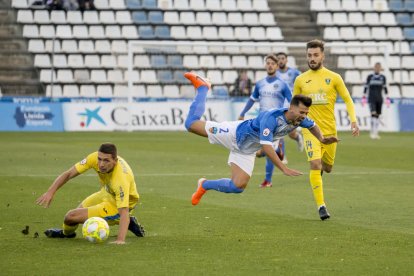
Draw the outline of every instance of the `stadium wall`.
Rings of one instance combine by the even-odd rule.
[[[191,101],[186,100],[164,101],[141,101],[132,103],[116,101],[109,99],[75,99],[63,98],[58,100],[49,98],[39,98],[3,97],[0,101],[0,131],[124,131],[128,130],[133,131],[159,130],[164,131],[184,131],[184,121]],[[380,131],[392,132],[401,131],[414,131],[414,121],[409,119],[414,117],[414,101],[400,100],[393,103],[388,107],[384,105]],[[225,121],[236,120],[247,99],[210,99],[207,104],[204,120]],[[345,103],[337,103],[335,109],[338,131],[350,131],[350,124],[347,114]],[[370,113],[368,108],[356,100],[355,106],[361,130],[370,130]],[[245,117],[252,118],[258,115],[258,108],[256,104]]]

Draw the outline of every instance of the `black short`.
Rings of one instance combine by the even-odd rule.
[[[382,106],[383,102],[382,100],[377,100],[373,101],[370,101],[369,103],[371,114],[374,114],[381,115],[382,110]]]

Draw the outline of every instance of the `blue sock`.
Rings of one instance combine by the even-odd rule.
[[[194,121],[195,121],[199,120],[204,113],[205,109],[206,95],[207,97],[208,87],[206,86],[201,86],[197,89],[197,93],[190,107],[189,112],[187,116],[187,118],[185,122],[185,126],[187,130],[190,128]]]
[[[206,180],[202,185],[203,188],[207,190],[215,190],[220,192],[229,193],[240,193],[244,191],[244,190],[237,187],[235,185],[231,179],[227,178],[222,178],[224,179],[212,180]]]
[[[265,171],[266,169],[265,176],[265,180],[269,182],[271,182],[273,172],[274,168],[274,165],[271,160],[267,157],[266,160]]]

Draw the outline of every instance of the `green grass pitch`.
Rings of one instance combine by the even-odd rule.
[[[349,133],[339,133],[341,140],[333,173],[324,175],[325,198],[332,218],[322,223],[319,219],[308,181],[308,164],[304,153],[298,153],[294,141],[287,139],[287,154],[290,167],[301,170],[305,175],[289,179],[276,170],[273,181],[273,188],[259,189],[258,185],[264,177],[264,159],[257,159],[254,174],[245,192],[237,195],[209,191],[195,208],[189,203],[198,178],[204,176],[211,179],[228,177],[227,150],[215,145],[210,145],[206,139],[184,132],[123,132],[117,133],[0,133],[0,275],[253,275],[412,275],[414,268],[414,133],[382,133],[382,140],[370,140],[365,132],[358,138],[351,137]],[[141,199],[135,213],[148,232],[146,238],[137,238],[128,232],[127,245],[91,244],[82,238],[80,228],[75,239],[47,239],[42,232],[49,227],[60,227],[65,213],[79,204],[84,198],[98,189],[97,178],[92,171],[74,179],[57,192],[50,208],[46,209],[35,205],[35,199],[48,188],[57,175],[97,148],[101,142],[115,142],[120,153],[133,168]],[[112,226],[109,241],[115,240],[118,229]],[[29,225],[29,235],[23,235],[21,231]],[[39,233],[39,238],[34,238],[35,231]]]

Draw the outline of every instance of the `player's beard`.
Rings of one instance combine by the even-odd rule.
[[[280,65],[278,66],[280,70],[283,70],[281,71],[285,70],[286,66],[286,64],[281,64],[283,65],[278,64]]]
[[[311,62],[308,62],[308,66],[311,70],[315,70],[315,71],[320,69],[322,65],[322,62],[316,63],[311,66]]]
[[[267,72],[268,76],[272,76],[275,75],[276,71],[276,67],[274,70],[273,68],[271,72],[268,68]]]

